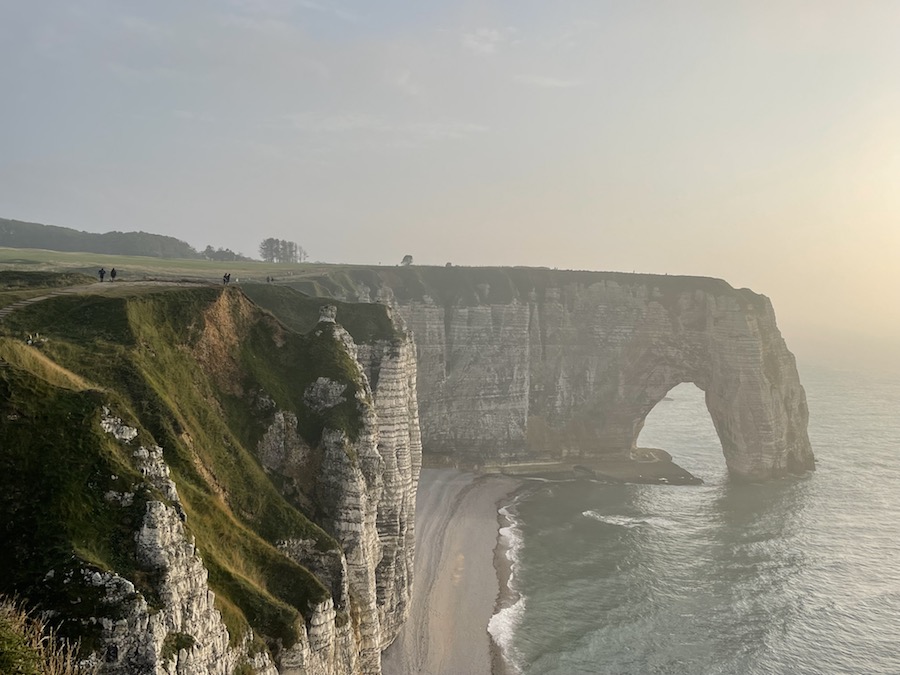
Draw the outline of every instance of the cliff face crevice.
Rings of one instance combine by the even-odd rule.
[[[759,479],[812,469],[814,461],[807,433],[808,413],[795,362],[777,327],[769,298],[713,279],[519,269],[424,268],[374,276],[358,274],[358,287],[346,287],[346,297],[355,300],[376,299],[392,306],[413,333],[418,353],[418,386],[424,453],[472,465],[510,465],[556,459],[587,460],[626,456],[633,451],[646,416],[674,385],[691,381],[705,392],[708,409],[719,435],[729,472],[736,477]]]
[[[370,381],[375,383],[373,393],[378,429],[377,451],[381,461],[382,491],[377,510],[376,527],[382,550],[381,558],[376,568],[376,602],[381,630],[380,649],[384,649],[395,639],[407,617],[413,578],[415,543],[415,507],[422,448],[418,412],[416,357],[415,345],[409,334],[359,346],[358,358]]]

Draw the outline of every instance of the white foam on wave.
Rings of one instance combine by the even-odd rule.
[[[517,599],[509,606],[500,608],[490,619],[488,625],[488,632],[499,649],[511,672],[520,674],[521,670],[518,664],[518,656],[513,643],[516,631],[524,615],[526,603],[526,598],[517,588],[516,578],[520,568],[520,552],[524,542],[515,511],[516,500],[508,506],[501,507],[498,512],[508,524],[498,529],[498,540],[510,565],[510,569],[507,588]]]
[[[513,583],[517,571],[519,566],[519,554],[523,545],[523,537],[516,518],[511,510],[513,506],[500,508],[499,513],[505,518],[509,525],[500,528],[498,533],[500,542],[505,551],[505,555],[511,566],[511,573],[509,581],[509,585],[512,590],[516,590]]]
[[[647,525],[667,528],[677,526],[675,522],[664,518],[652,516],[644,517],[637,517],[618,515],[603,514],[596,511],[588,510],[582,512],[582,516],[610,525],[619,526],[627,528],[633,528]]]
[[[516,630],[521,621],[525,611],[525,598],[521,596],[514,604],[500,610],[492,616],[488,624],[488,631],[499,648],[510,670],[514,673],[520,673],[521,669],[518,665],[513,641]]]

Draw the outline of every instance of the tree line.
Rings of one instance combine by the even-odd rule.
[[[102,234],[79,231],[75,229],[0,218],[0,246],[12,248],[31,248],[70,252],[82,252],[121,255],[131,255],[164,258],[199,258],[200,254],[186,242],[173,237],[142,232],[125,232],[113,231]]]
[[[141,256],[171,259],[204,259],[223,262],[236,262],[253,261],[253,258],[227,248],[208,246],[200,252],[186,242],[174,237],[143,232],[124,232],[114,231],[101,234],[75,230],[71,228],[0,218],[0,247],[17,248],[32,248],[59,251]],[[259,256],[263,261],[273,263],[298,263],[308,259],[307,251],[296,242],[269,237],[259,244]]]

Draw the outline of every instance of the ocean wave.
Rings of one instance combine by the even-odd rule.
[[[508,607],[501,609],[492,616],[488,624],[488,631],[493,640],[500,650],[510,670],[515,673],[521,672],[518,662],[517,654],[513,642],[516,630],[521,621],[525,611],[525,598],[521,596],[516,602]]]
[[[647,525],[668,528],[678,525],[673,521],[665,518],[653,516],[641,517],[618,515],[603,514],[596,511],[589,510],[582,512],[582,516],[610,525],[628,528],[633,528]]]
[[[503,507],[499,509],[499,514],[504,517],[508,525],[504,527],[500,527],[498,534],[500,543],[504,549],[504,553],[511,566],[511,571],[509,583],[510,588],[515,591],[513,581],[519,566],[519,554],[523,545],[523,537],[517,520],[514,515],[511,507]]]
[[[516,673],[521,672],[517,651],[514,646],[514,637],[525,611],[525,597],[517,588],[517,578],[521,563],[520,554],[524,541],[515,510],[518,497],[512,504],[502,507],[497,511],[507,525],[499,527],[498,541],[509,564],[509,576],[507,582],[507,589],[515,601],[508,605],[497,610],[488,622],[488,631],[511,672]]]

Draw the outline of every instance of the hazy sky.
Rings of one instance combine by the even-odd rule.
[[[177,236],[200,248],[210,243],[255,255],[259,240],[269,236],[298,240],[316,261],[396,264],[408,252],[420,263],[518,264],[716,276],[771,296],[788,343],[801,358],[826,358],[849,345],[864,345],[867,358],[900,357],[900,2],[872,0],[636,1],[331,2],[327,0],[0,0],[0,216],[98,231],[139,229]]]

